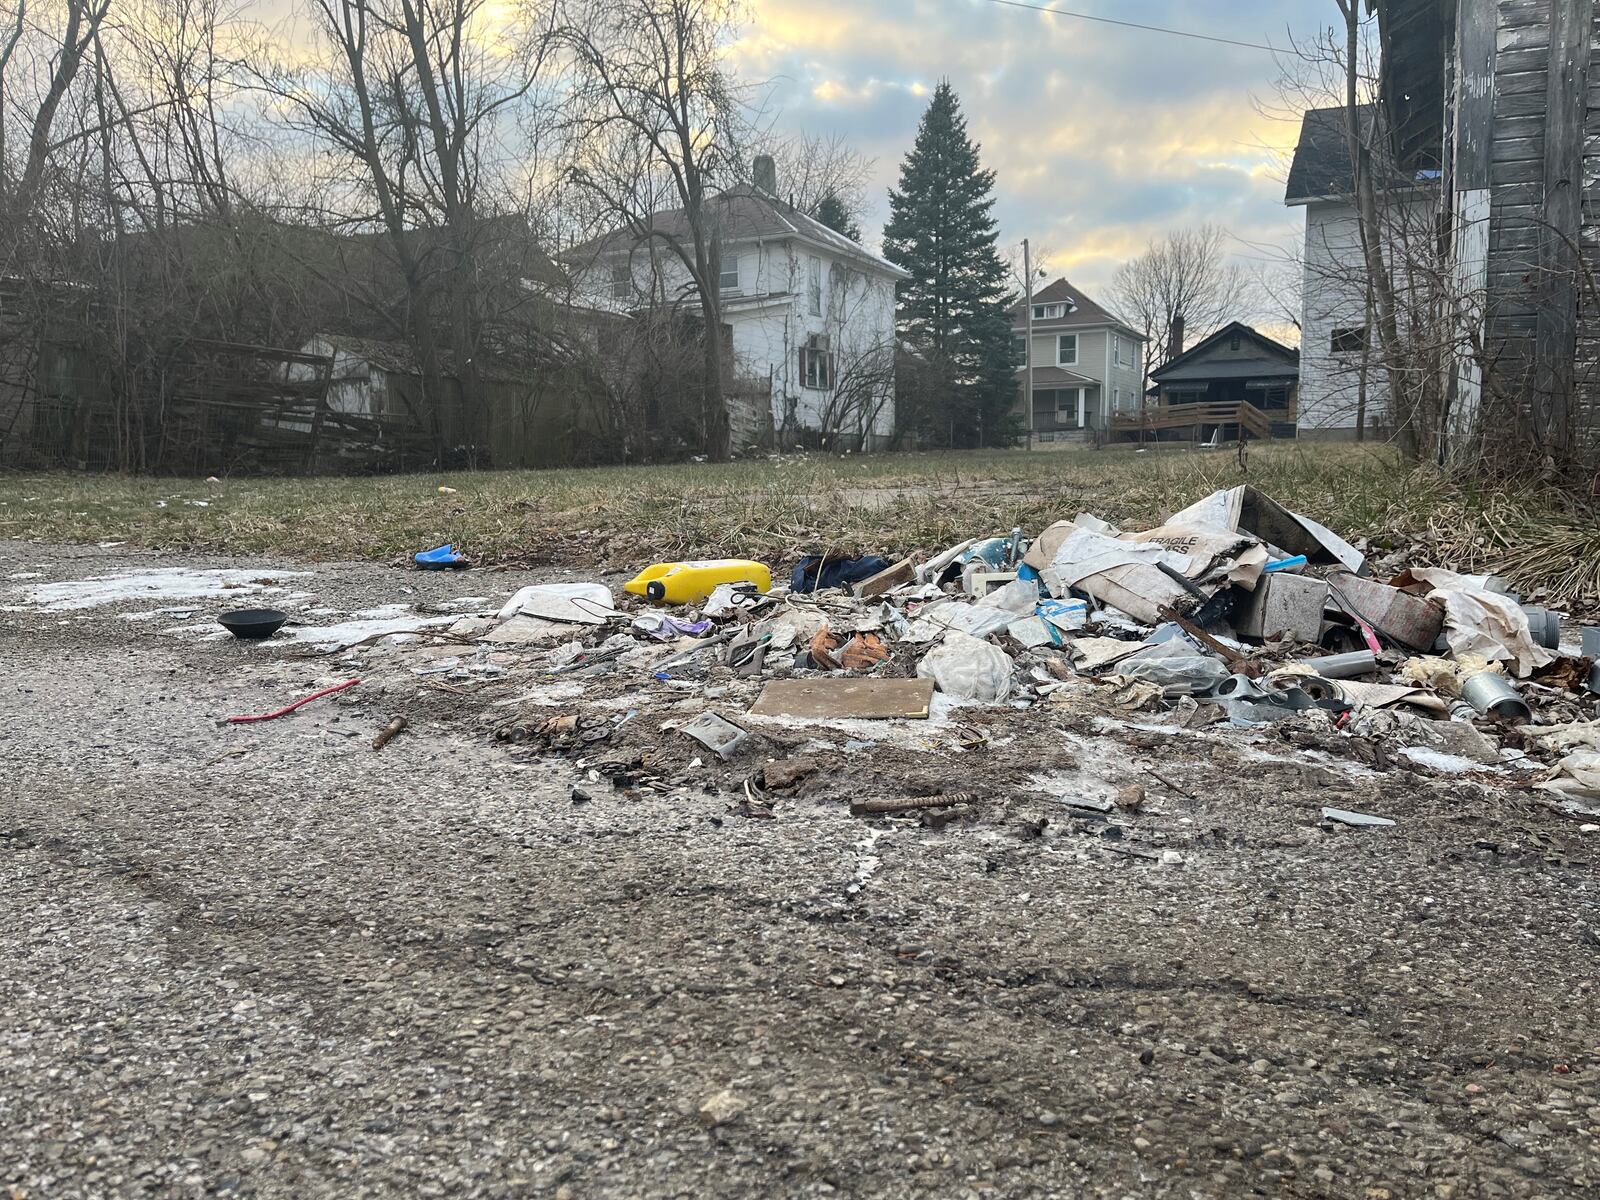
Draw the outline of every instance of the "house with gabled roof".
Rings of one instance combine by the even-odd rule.
[[[1392,428],[1388,384],[1373,328],[1369,274],[1365,266],[1345,107],[1308,109],[1304,116],[1285,187],[1285,204],[1304,210],[1301,304],[1301,368],[1298,411],[1300,435],[1309,439],[1346,439],[1364,435],[1386,436]],[[1401,277],[1405,269],[1405,246],[1430,236],[1433,201],[1430,179],[1391,176],[1380,187],[1384,233],[1379,250]],[[1377,112],[1367,104],[1357,111],[1361,128],[1370,132]]]
[[[1033,294],[1031,311],[1025,299],[1011,308],[1013,351],[1018,373],[1017,413],[1027,431],[1028,445],[1039,448],[1102,438],[1114,414],[1138,410],[1142,389],[1144,337],[1062,277]],[[1027,349],[1031,340],[1031,410]]]
[[[895,287],[908,273],[781,199],[770,159],[757,159],[756,183],[736,185],[707,200],[708,224],[716,230],[720,251],[723,335],[731,347],[734,366],[729,405],[736,447],[775,437],[780,444],[816,443],[877,448],[890,444],[894,430]],[[692,314],[698,303],[693,280],[663,240],[691,236],[683,209],[654,212],[643,228],[614,230],[563,255],[579,295],[588,305],[620,313],[677,306]]]
[[[1146,407],[1142,416],[1121,423],[1125,432],[1143,431],[1156,437],[1187,438],[1197,442],[1259,438],[1294,437],[1297,433],[1297,396],[1301,352],[1235,320],[1150,372],[1156,395],[1154,404]]]

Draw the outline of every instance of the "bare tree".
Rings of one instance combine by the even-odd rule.
[[[843,135],[810,135],[798,134],[777,142],[770,151],[774,159],[782,198],[801,211],[816,217],[830,199],[848,225],[859,229],[868,211],[867,187],[874,161],[854,149]]]
[[[569,178],[649,256],[663,255],[682,269],[699,310],[704,361],[701,430],[705,452],[714,459],[726,458],[731,445],[726,392],[729,368],[723,336],[720,233],[711,199],[739,175],[748,133],[749,109],[739,88],[727,73],[722,54],[737,26],[739,9],[734,0],[572,0],[571,18],[563,25],[563,39],[577,67],[572,102],[572,134],[577,153]],[[653,219],[667,207],[682,211],[682,225]]]
[[[1244,314],[1250,302],[1251,282],[1242,266],[1230,260],[1230,236],[1219,226],[1203,225],[1153,240],[1141,255],[1123,264],[1114,275],[1108,296],[1120,317],[1145,337],[1144,377],[1169,357],[1175,324],[1181,319],[1187,340],[1198,340]]]
[[[454,385],[468,409],[485,404],[480,358],[486,332],[480,259],[494,213],[493,187],[513,153],[508,141],[524,103],[533,94],[555,42],[549,24],[554,10],[529,7],[510,23],[491,0],[305,0],[327,53],[310,61],[290,61],[256,72],[255,80],[327,164],[321,185],[344,230],[382,229],[405,286],[405,303],[395,321],[417,349],[438,451],[444,452],[439,403]]]
[[[1302,143],[1323,170],[1337,163],[1342,177],[1318,182],[1328,190],[1308,208],[1302,275],[1305,323],[1301,362],[1301,415],[1320,422],[1353,423],[1358,439],[1377,428],[1391,434],[1409,459],[1424,461],[1438,458],[1447,410],[1445,386],[1465,316],[1481,299],[1464,292],[1452,269],[1437,219],[1440,198],[1430,175],[1396,162],[1380,91],[1381,62],[1374,27],[1356,0],[1333,0],[1338,22],[1296,42],[1279,85],[1281,108],[1304,123]]]

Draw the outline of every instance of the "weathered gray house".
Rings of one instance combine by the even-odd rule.
[[[1121,431],[1205,441],[1214,435],[1230,440],[1246,436],[1262,439],[1295,436],[1299,352],[1235,320],[1151,372],[1156,394],[1154,405],[1148,405],[1138,425],[1130,421]]]
[[[1444,452],[1453,459],[1477,454],[1486,430],[1521,433],[1520,444],[1556,459],[1600,469],[1600,300],[1594,293],[1594,274],[1600,266],[1600,96],[1595,0],[1369,0],[1379,17],[1383,57],[1380,104],[1399,172],[1437,181],[1435,213],[1455,283],[1452,305],[1458,326],[1447,366]]]

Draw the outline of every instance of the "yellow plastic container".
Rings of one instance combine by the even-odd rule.
[[[691,604],[703,602],[718,585],[725,583],[750,583],[763,593],[771,589],[771,573],[765,565],[749,560],[727,559],[655,564],[647,568],[623,586],[626,592],[648,598],[658,603],[677,604]]]

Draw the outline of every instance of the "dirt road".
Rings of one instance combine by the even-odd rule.
[[[508,1197],[995,1196],[1571,1197],[1600,1190],[1600,1029],[1595,1003],[1597,835],[1484,778],[1359,770],[1262,734],[1062,724],[1041,741],[1008,734],[1014,713],[983,714],[991,745],[951,770],[985,798],[982,820],[941,830],[848,815],[850,795],[893,786],[904,755],[800,731],[755,753],[820,755],[828,768],[776,803],[771,820],[735,816],[725,773],[661,794],[626,795],[558,760],[513,757],[466,699],[387,675],[275,722],[226,728],[219,717],[272,708],[344,673],[338,664],[167,631],[178,615],[125,616],[191,602],[200,622],[219,605],[163,593],[76,609],[39,603],[38,587],[161,566],[228,567],[308,593],[323,611],[510,592],[524,576],[421,577],[378,566],[296,567],[9,544],[0,611],[0,928],[0,1182],[14,1196]],[[1138,782],[1145,811],[1081,820],[1059,798]],[[1385,813],[1397,827],[1362,831],[1321,827],[1322,804]],[[413,726],[379,752],[371,737],[400,712]]]

